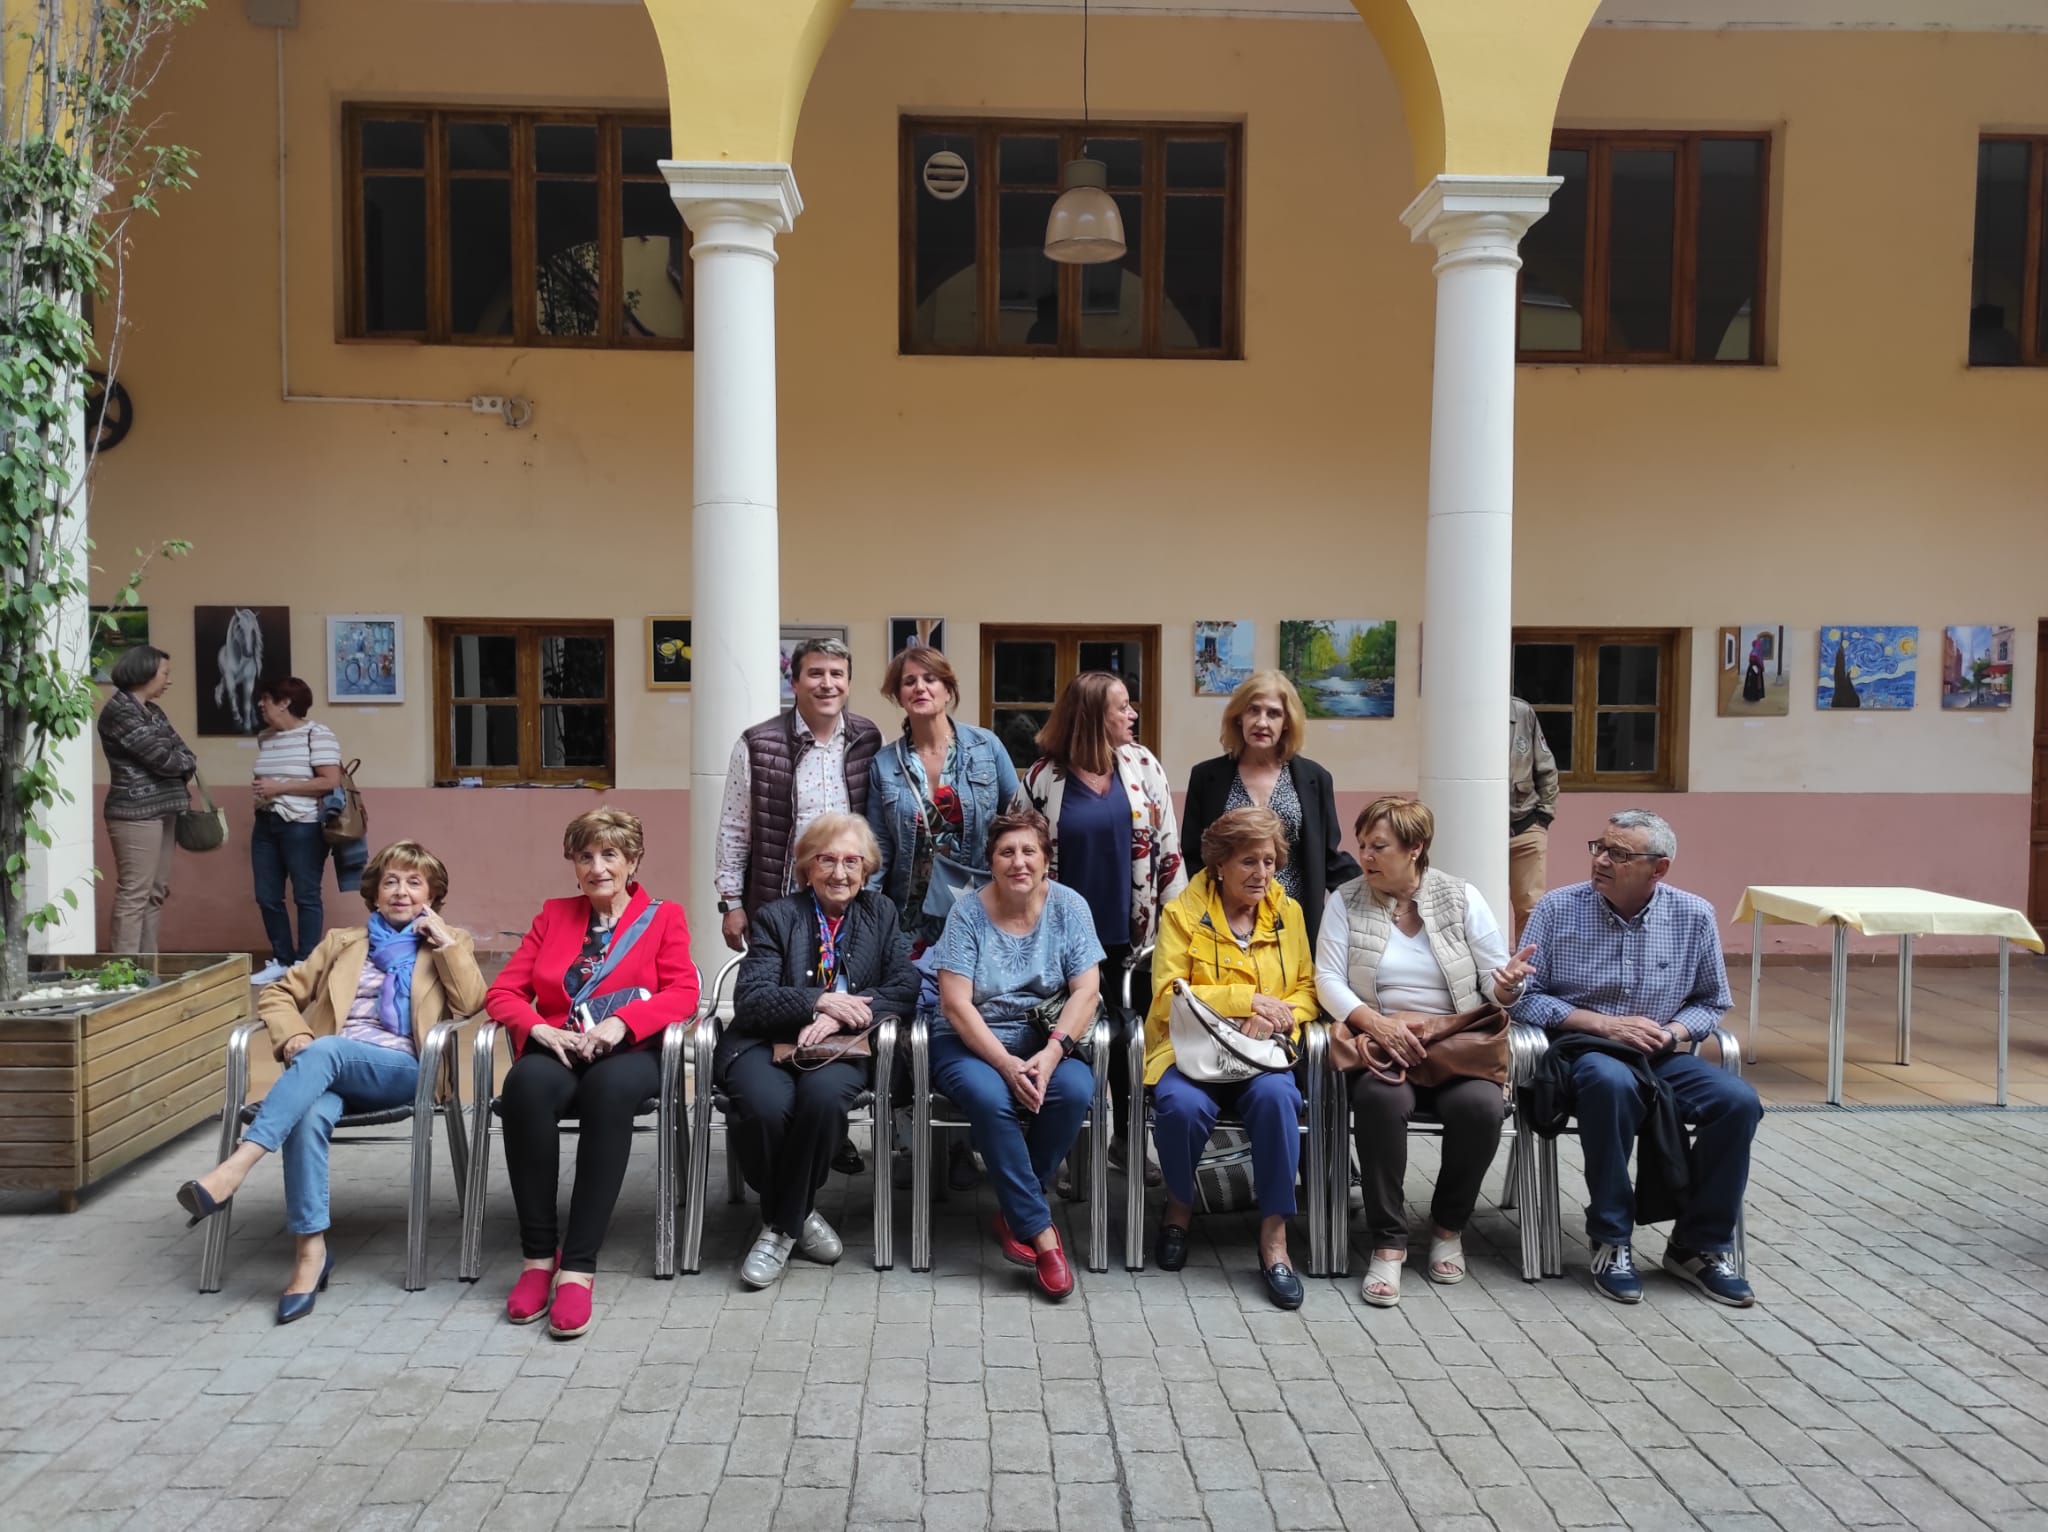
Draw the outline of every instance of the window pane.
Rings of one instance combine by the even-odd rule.
[[[535,184],[535,249],[538,328],[545,335],[589,335],[597,333],[600,314],[598,235],[598,189],[595,182],[542,182]]]
[[[448,182],[450,327],[453,333],[467,335],[512,334],[512,236],[511,185],[509,180],[462,179]]]
[[[1096,138],[1085,141],[1084,156],[1104,163],[1108,173],[1108,183],[1111,188],[1138,188],[1142,185],[1143,159],[1142,141],[1134,138]]]
[[[968,135],[919,134],[912,143],[914,224],[912,337],[915,345],[963,348],[981,341],[976,255],[979,188],[972,178],[976,160],[974,139]],[[936,195],[926,186],[926,170],[935,154],[953,154],[969,168],[966,190],[947,201]],[[952,181],[941,181],[942,189],[950,190]]]
[[[594,126],[582,125],[540,124],[534,127],[535,168],[541,174],[596,175],[598,132]]]
[[[1522,261],[1518,344],[1523,351],[1579,351],[1584,345],[1588,152],[1580,149],[1552,149],[1549,159],[1548,174],[1563,177],[1563,184],[1553,193],[1547,213],[1527,231],[1519,246]]]
[[[620,127],[621,166],[623,174],[630,176],[642,175],[660,176],[659,161],[669,158],[671,151],[670,127],[666,124],[650,125],[628,125]]]
[[[1043,255],[1047,223],[1056,197],[1052,192],[1005,192],[1000,193],[998,299],[999,340],[1006,345],[1054,345],[1058,342],[1057,265]]]
[[[1666,352],[1672,349],[1672,259],[1674,250],[1676,153],[1668,149],[1616,149],[1611,155],[1607,353]]]
[[[1079,344],[1083,350],[1138,350],[1143,344],[1142,200],[1138,195],[1120,194],[1114,197],[1123,219],[1127,251],[1122,261],[1080,266],[1082,301]]]
[[[1058,139],[1050,137],[1004,135],[997,140],[998,177],[1004,185],[1057,187],[1059,181],[1060,167]],[[947,139],[949,145],[973,162],[972,149],[959,149],[959,143],[972,144],[972,139]],[[921,150],[918,158],[921,164],[924,156]]]
[[[622,334],[627,337],[680,339],[684,337],[687,308],[684,291],[687,233],[665,183],[628,183],[622,187]]]
[[[510,129],[508,124],[455,121],[448,124],[446,131],[448,166],[452,171],[509,171],[511,167]]]
[[[1050,705],[1056,694],[1056,645],[1050,641],[997,641],[992,650],[992,698],[997,702],[1034,702]]]
[[[1165,149],[1166,183],[1169,188],[1222,188],[1226,185],[1227,147],[1222,141],[1169,141]]]
[[[1574,699],[1575,646],[1571,643],[1527,642],[1514,645],[1513,676],[1513,693],[1533,706],[1570,705]]]
[[[2020,332],[2027,232],[2029,144],[2010,142],[1988,142],[1979,144],[1971,307],[1969,322],[1969,364],[1975,366],[2015,365],[2021,361]]]
[[[1561,709],[1537,711],[1538,722],[1560,772],[1567,773],[1573,771],[1572,756],[1574,713]]]
[[[544,637],[539,642],[541,695],[550,698],[603,698],[606,694],[606,640],[596,637]]]
[[[366,176],[363,180],[362,228],[363,248],[363,316],[365,333],[417,332],[426,329],[426,182],[419,176]]]
[[[371,120],[362,122],[360,133],[361,164],[364,169],[425,169],[425,123],[417,121]]]
[[[519,767],[519,712],[516,705],[456,705],[452,719],[453,763],[457,768]]]
[[[1165,349],[1220,349],[1224,342],[1225,206],[1223,198],[1204,196],[1168,196],[1165,200],[1165,220],[1162,301],[1160,307],[1160,342]]]
[[[593,768],[602,770],[608,767],[608,710],[602,706],[578,705],[574,706],[550,705],[541,709],[541,766],[552,768]]]
[[[1141,702],[1143,694],[1142,646],[1135,642],[1103,641],[1083,641],[1078,646],[1078,667],[1080,671],[1102,671],[1115,675],[1124,682],[1131,701],[1135,704]]]
[[[451,643],[452,662],[451,695],[460,698],[512,698],[517,696],[517,640],[510,636],[494,635],[457,636]]]
[[[1695,254],[1694,359],[1704,361],[1748,361],[1755,355],[1753,325],[1762,208],[1760,201],[1765,144],[1760,140],[1705,139],[1698,143],[1699,188]]]
[[[1596,717],[1597,736],[1595,770],[1602,773],[1653,773],[1657,767],[1656,731],[1658,719],[1655,713],[1603,713]]]
[[[1661,651],[1658,645],[1604,644],[1598,648],[1597,663],[1598,674],[1596,706],[1654,706],[1658,700]]]
[[[992,713],[993,728],[1016,766],[1020,769],[1027,767],[1040,755],[1034,738],[1048,716],[1048,710],[1039,709],[997,708]]]

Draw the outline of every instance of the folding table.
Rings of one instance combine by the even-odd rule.
[[[1896,935],[1899,942],[1897,1064],[1910,1063],[1912,945],[1915,935],[1932,934],[1995,937],[1998,941],[1998,1004],[1996,1105],[2006,1106],[2009,1023],[2009,950],[2013,942],[2041,954],[2043,941],[2020,911],[1915,888],[1858,888],[1755,885],[1745,890],[1734,919],[1752,919],[1748,1055],[1755,1061],[1763,926],[1767,923],[1834,927],[1829,1010],[1827,1104],[1841,1105],[1846,1031],[1848,935],[1851,928],[1867,935]]]

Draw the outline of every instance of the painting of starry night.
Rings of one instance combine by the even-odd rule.
[[[1917,626],[1839,625],[1820,629],[1817,705],[1821,710],[1909,710],[1914,708],[1919,651]]]

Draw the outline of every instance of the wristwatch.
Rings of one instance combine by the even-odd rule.
[[[1064,1059],[1069,1060],[1074,1059],[1079,1054],[1080,1048],[1079,1040],[1072,1035],[1055,1032],[1054,1035],[1058,1043]]]
[[[717,901],[716,909],[721,915],[742,910],[743,902],[742,898],[721,896]]]

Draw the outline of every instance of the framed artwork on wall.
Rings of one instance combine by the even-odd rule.
[[[195,606],[193,658],[197,731],[201,737],[252,736],[264,727],[256,705],[257,686],[266,678],[280,678],[292,674],[290,608],[281,606],[223,606]]]
[[[1959,625],[1944,628],[1941,707],[1945,710],[2007,710],[2012,704],[2015,631],[2011,625]]]
[[[327,701],[333,705],[400,704],[404,701],[403,616],[396,614],[330,614],[326,626]]]
[[[891,658],[914,643],[945,652],[945,619],[941,617],[891,617],[889,621],[889,654]]]
[[[1194,668],[1195,694],[1199,696],[1229,696],[1253,669],[1254,623],[1242,620],[1198,620],[1194,625]]]
[[[1373,719],[1394,717],[1395,702],[1396,623],[1392,620],[1288,620],[1280,623],[1279,667],[1295,684],[1309,719]]]
[[[1718,636],[1717,689],[1718,715],[1724,717],[1786,716],[1789,712],[1790,684],[1784,625],[1721,627]]]
[[[1915,706],[1918,657],[1918,626],[1868,625],[1832,625],[1820,629],[1817,705],[1821,710],[1910,710]]]
[[[111,669],[127,650],[148,643],[150,638],[149,609],[144,606],[91,606],[90,649],[94,681],[111,685]]]
[[[818,625],[784,624],[780,631],[780,691],[781,703],[784,708],[793,707],[795,699],[791,683],[790,662],[794,649],[806,639],[817,638],[835,640],[844,645],[847,641],[848,628],[844,625]]]
[[[688,691],[691,686],[691,619],[683,616],[648,616],[646,620],[647,689],[651,691]]]

